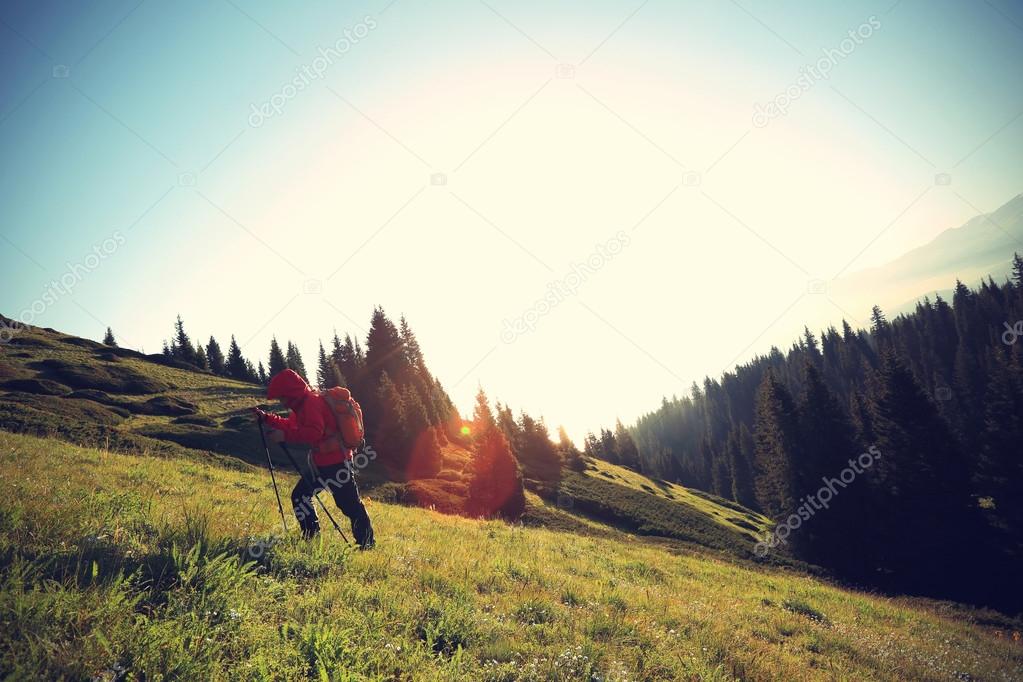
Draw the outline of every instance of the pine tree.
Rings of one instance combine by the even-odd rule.
[[[481,433],[496,426],[496,422],[487,397],[482,387],[480,387],[477,393],[473,416],[473,434]]]
[[[331,381],[333,380],[333,373],[332,364],[328,358],[322,342],[319,343],[319,350],[317,366],[317,387],[322,390],[332,387]]]
[[[754,449],[753,438],[746,426],[743,423],[740,427],[738,436],[734,438],[729,449],[730,459],[730,468],[732,480],[732,499],[747,507],[757,509],[757,504],[754,491],[753,468],[753,457]]]
[[[117,347],[117,343],[111,328],[108,326],[103,340],[103,344],[107,346],[113,347]]]
[[[899,582],[913,581],[925,585],[936,579],[961,573],[968,555],[973,553],[970,536],[977,531],[970,496],[968,471],[953,434],[911,372],[893,352],[883,357],[872,407],[878,448],[882,454],[878,467],[879,497],[874,510],[886,523],[875,531],[874,545],[881,551],[877,561]],[[917,570],[920,556],[928,557],[927,576]]]
[[[394,382],[400,385],[410,382],[409,369],[401,336],[397,328],[386,315],[381,307],[376,307],[373,313],[367,338],[366,359],[366,366],[371,378],[377,378],[381,373],[386,371]]]
[[[258,382],[263,385],[267,385],[269,382],[269,377],[261,360],[258,364],[257,374]]]
[[[985,419],[984,430],[981,436],[982,448],[980,461],[975,475],[979,495],[993,499],[994,513],[1009,530],[1015,544],[1023,538],[1023,458],[1020,446],[1023,441],[1023,382],[1020,375],[1013,366],[997,354],[991,364],[991,376],[985,401]]]
[[[639,451],[632,436],[619,419],[617,419],[615,429],[615,445],[617,458],[621,465],[632,469],[638,472],[642,471]]]
[[[226,369],[225,358],[218,343],[212,335],[206,347],[206,351],[207,361],[209,368],[215,375],[222,376],[226,374]]]
[[[302,378],[308,382],[308,378],[302,357],[297,346],[289,340],[287,344],[286,361],[287,367],[299,374]]]
[[[415,370],[419,371],[425,368],[423,356],[419,343],[407,322],[405,317],[401,315],[399,326],[399,333],[407,364]]]
[[[396,386],[385,371],[381,375],[376,397],[377,413],[372,440],[377,449],[382,463],[395,475],[404,476],[407,461],[408,433],[401,396]]]
[[[250,366],[244,358],[234,336],[232,334],[226,364],[226,373],[228,377],[242,381],[252,381],[253,377],[250,371]]]
[[[518,424],[520,439],[519,449],[515,452],[526,477],[538,481],[548,484],[556,484],[560,479],[562,464],[561,458],[555,445],[550,439],[545,423],[541,420],[535,420],[523,411],[520,417]]]
[[[799,459],[799,430],[798,415],[791,396],[772,371],[765,375],[758,394],[756,409],[754,479],[756,496],[761,509],[771,517],[777,519],[787,515],[795,509],[797,498],[795,464]]]
[[[465,504],[467,514],[474,517],[500,517],[511,521],[519,518],[525,509],[525,501],[522,478],[517,462],[503,433],[493,425],[493,420],[482,433],[477,432],[473,440],[472,457],[469,464],[469,474],[468,497]]]
[[[191,364],[196,365],[197,361],[195,354],[195,348],[184,329],[182,318],[178,315],[175,325],[175,337],[171,347],[176,351],[175,355],[178,359]]]
[[[503,405],[499,401],[495,403],[495,419],[497,426],[504,434],[513,452],[518,458],[521,445],[521,430],[516,420],[509,405]]]
[[[608,429],[601,429],[599,444],[599,452],[598,457],[613,464],[618,464],[618,448],[614,432]]]
[[[195,348],[196,366],[200,369],[205,370],[209,370],[209,363],[204,349],[201,343],[197,343]]]
[[[558,449],[561,458],[570,469],[574,471],[585,471],[586,467],[586,463],[581,452],[572,440],[563,426],[558,426]]]
[[[815,515],[799,532],[797,542],[805,556],[818,563],[850,569],[861,576],[867,569],[859,564],[866,539],[857,521],[862,509],[867,506],[869,482],[860,478],[870,477],[869,469],[848,483],[839,478],[842,472],[854,465],[853,459],[858,456],[854,428],[838,401],[827,387],[815,366],[808,361],[804,368],[805,377],[804,388],[798,407],[801,441],[801,461],[797,463],[797,484],[801,495],[811,495],[829,481],[838,480],[842,485],[826,512]]]
[[[406,448],[408,452],[408,462],[406,466],[406,477],[411,478],[431,478],[440,471],[442,464],[442,456],[437,435],[430,422],[424,404],[413,385],[407,383],[401,391],[401,402],[405,420],[406,438]]]
[[[288,368],[288,363],[275,337],[271,340],[268,362],[268,373],[271,378]]]
[[[250,360],[246,359],[244,360],[245,370],[245,380],[251,383],[260,383],[257,368],[252,364]]]

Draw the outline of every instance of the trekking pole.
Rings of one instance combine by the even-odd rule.
[[[262,442],[266,455],[272,482],[285,534],[288,530],[278,489],[275,478],[274,468],[265,435],[262,418],[257,419]]]
[[[280,446],[285,453],[292,464],[298,472],[300,476],[310,487],[312,494],[332,524],[347,544],[351,544],[347,537],[337,522],[319,497],[316,491],[315,482],[308,481],[305,476],[304,471],[297,463],[286,444],[282,442]]]

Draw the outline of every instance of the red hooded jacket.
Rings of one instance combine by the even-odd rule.
[[[267,395],[269,399],[286,399],[292,409],[287,418],[272,414],[267,414],[266,421],[271,427],[282,431],[286,442],[307,444],[313,447],[313,461],[316,466],[338,465],[352,459],[352,450],[344,447],[338,434],[337,421],[326,400],[313,390],[300,375],[289,368],[274,376],[268,387]]]

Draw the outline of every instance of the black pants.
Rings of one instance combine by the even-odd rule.
[[[292,502],[299,525],[305,537],[313,537],[319,532],[320,526],[312,496],[320,491],[329,490],[337,506],[350,519],[352,531],[357,544],[364,548],[374,546],[374,536],[372,526],[366,509],[360,497],[353,470],[348,463],[320,468],[317,477],[315,473],[302,476],[292,492]]]

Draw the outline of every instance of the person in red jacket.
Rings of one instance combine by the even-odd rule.
[[[287,418],[255,408],[256,415],[270,427],[268,438],[274,442],[297,443],[311,445],[315,479],[309,482],[303,475],[291,494],[296,516],[304,536],[310,538],[319,533],[319,522],[311,497],[325,488],[330,491],[337,505],[350,520],[354,537],[359,547],[365,549],[374,546],[374,534],[368,514],[360,497],[352,464],[353,451],[342,442],[334,414],[324,398],[315,392],[300,375],[289,368],[272,377],[267,392],[268,399],[278,399],[291,411]]]

